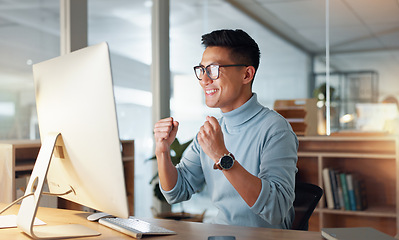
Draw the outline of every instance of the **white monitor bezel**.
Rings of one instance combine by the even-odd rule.
[[[25,195],[34,192],[34,196],[23,199],[18,217],[18,226],[33,237],[40,238],[46,235],[38,236],[33,230],[33,219],[36,214],[37,206],[42,190],[42,185],[46,176],[51,193],[62,193],[72,189],[72,192],[62,197],[94,209],[124,218],[128,218],[128,209],[118,128],[108,45],[104,42],[41,63],[35,64],[33,68],[38,118],[42,146],[28,185]],[[36,191],[31,187],[36,184]]]

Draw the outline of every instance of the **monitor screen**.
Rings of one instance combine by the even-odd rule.
[[[43,139],[54,133],[60,133],[62,137],[58,140],[47,174],[47,182],[51,193],[61,193],[73,189],[72,193],[62,196],[64,198],[91,208],[124,218],[128,218],[128,211],[120,141],[119,137],[108,46],[106,43],[101,43],[56,58],[33,65],[33,69],[37,111],[40,135],[43,145]]]
[[[42,145],[30,178],[26,190],[17,218],[17,224],[20,229],[35,239],[46,238],[67,238],[85,236],[95,236],[101,234],[85,226],[75,224],[40,226],[33,228],[33,224],[42,192],[44,182],[46,178],[51,193],[60,194],[64,198],[97,210],[123,218],[128,218],[128,209],[120,142],[118,129],[108,46],[105,42],[33,65],[33,71],[39,128]]]
[[[36,98],[36,104],[41,140],[51,133],[61,133],[63,144],[63,158],[53,155],[47,177],[50,192],[58,193],[66,191],[72,187],[74,193],[65,195],[64,198],[83,205],[121,217],[127,217],[128,213],[120,143],[118,129],[108,46],[106,42],[93,46],[34,65],[33,70]]]

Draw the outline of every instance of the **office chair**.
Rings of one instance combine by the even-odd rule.
[[[323,194],[323,190],[320,187],[313,184],[301,182],[297,182],[295,188],[295,199],[293,204],[295,212],[295,217],[291,230],[301,230],[308,231],[308,221],[317,205]]]

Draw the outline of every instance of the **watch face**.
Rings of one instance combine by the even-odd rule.
[[[220,160],[220,164],[223,169],[230,169],[233,165],[234,161],[232,157],[227,155],[225,156],[223,156]]]

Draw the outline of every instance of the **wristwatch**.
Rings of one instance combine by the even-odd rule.
[[[232,168],[234,164],[235,160],[236,161],[232,153],[229,152],[229,153],[222,156],[217,163],[214,164],[213,169],[226,170],[228,170]]]

